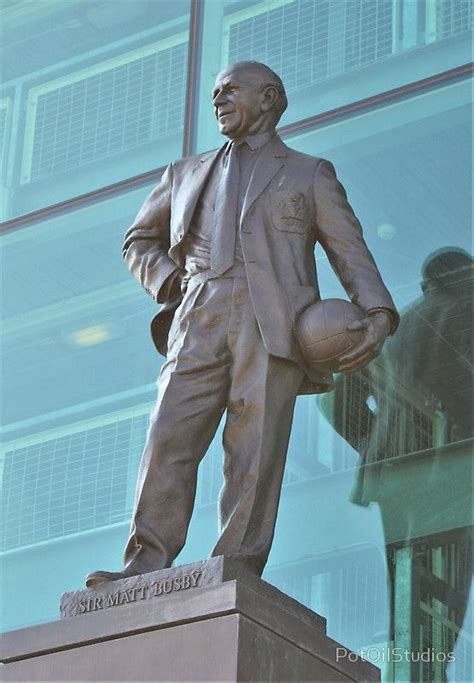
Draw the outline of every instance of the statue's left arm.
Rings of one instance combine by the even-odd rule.
[[[350,205],[344,188],[337,178],[334,168],[330,162],[322,159],[317,165],[314,178],[314,196],[316,211],[316,228],[317,238],[325,250],[332,267],[353,303],[358,305],[368,313],[365,319],[352,325],[351,329],[365,329],[364,340],[341,359],[341,371],[352,371],[362,367],[378,355],[388,334],[393,334],[398,326],[399,317],[392,299],[382,279],[371,253],[364,240],[361,226]]]

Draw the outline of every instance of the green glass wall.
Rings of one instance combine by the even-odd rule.
[[[202,32],[196,42],[196,100],[184,103],[187,58],[173,49],[188,49],[189,3],[89,1],[4,3],[4,52],[28,44],[37,57],[12,59],[0,103],[8,101],[5,166],[2,183],[8,218],[70,199],[62,208],[9,225],[2,238],[2,521],[3,629],[11,629],[56,618],[60,593],[82,586],[85,573],[98,567],[120,568],[138,465],[161,360],[152,347],[148,326],[157,306],[136,284],[121,261],[122,235],[159,175],[133,184],[128,180],[182,155],[186,114],[197,150],[218,146],[209,98],[210,83],[227,60],[260,58],[279,71],[288,85],[290,104],[282,131],[290,147],[332,160],[365,229],[366,239],[402,314],[401,331],[387,344],[383,356],[363,372],[337,378],[336,391],[323,397],[298,398],[274,546],[263,577],[326,617],[329,636],[364,655],[382,669],[386,681],[472,680],[472,607],[470,602],[472,499],[472,381],[471,148],[471,81],[462,73],[444,74],[468,62],[471,3],[451,2],[216,2],[199,3]],[[84,157],[76,167],[51,167],[45,177],[20,181],[26,147],[33,151],[56,120],[48,114],[41,136],[25,122],[32,88],[47,100],[62,84],[71,89],[70,117],[82,112],[82,124],[68,124],[70,160],[76,139],[86,149],[91,132],[106,141],[105,127],[118,119],[127,135],[142,121],[140,144],[116,148],[102,157]],[[221,482],[219,433],[201,466],[197,501],[186,547],[177,562],[199,560],[209,553],[217,536],[216,503]],[[361,111],[345,110],[299,127],[300,120],[432,76],[430,87],[408,88],[395,99],[369,101]],[[323,297],[344,295],[323,252],[315,251]],[[102,84],[83,108],[75,90],[84,74]],[[101,103],[101,87],[115,98],[115,108]],[[151,89],[130,92],[121,79],[124,72],[131,83]],[[393,662],[394,647],[414,654]],[[159,128],[165,111],[173,131]],[[54,162],[45,145],[41,164]],[[120,180],[112,192],[93,193]],[[169,106],[171,99],[181,107],[179,116]],[[142,77],[133,71],[142,59]],[[164,105],[156,91],[169,97]]]

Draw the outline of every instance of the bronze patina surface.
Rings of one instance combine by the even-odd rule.
[[[319,241],[352,302],[364,309],[367,318],[352,324],[365,332],[363,340],[346,354],[341,367],[344,371],[360,369],[378,354],[387,335],[395,330],[398,319],[395,307],[363,238],[361,227],[330,162],[294,151],[285,145],[274,129],[288,103],[282,81],[268,66],[255,62],[239,62],[219,73],[211,97],[220,132],[229,139],[218,151],[173,162],[145,202],[125,237],[124,260],[139,283],[162,307],[151,326],[156,347],[167,357],[158,380],[158,400],[152,416],[138,476],[132,524],[122,572],[92,572],[86,583],[92,588],[107,582],[170,567],[184,545],[195,498],[197,469],[224,414],[224,484],[219,500],[220,535],[212,553],[243,562],[248,569],[258,575],[263,571],[272,543],[296,394],[324,392],[334,388],[331,374],[306,367],[294,334],[296,316],[306,307],[319,300],[314,248]]]

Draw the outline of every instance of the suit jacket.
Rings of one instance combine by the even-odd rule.
[[[314,255],[315,243],[320,242],[351,301],[366,310],[382,307],[391,310],[395,328],[397,317],[395,307],[363,238],[361,226],[347,200],[344,188],[338,181],[332,164],[325,160],[300,153],[288,148],[276,134],[260,151],[250,179],[240,218],[240,236],[250,294],[264,343],[270,354],[295,361],[304,368],[308,380],[301,393],[322,393],[334,387],[331,374],[306,367],[297,347],[294,331],[296,318],[303,309],[320,299]],[[181,159],[168,166],[159,185],[149,195],[125,237],[124,258],[130,270],[143,287],[158,301],[165,304],[152,323],[152,334],[158,350],[165,355],[168,330],[181,297],[170,297],[167,282],[172,274],[183,269],[182,243],[189,228],[195,207],[218,153],[214,151],[208,154]]]

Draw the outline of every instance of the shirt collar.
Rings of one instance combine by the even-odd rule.
[[[265,132],[249,135],[244,138],[239,139],[235,142],[240,143],[245,142],[252,151],[259,149],[269,142],[277,133],[274,131]],[[225,153],[228,154],[231,148],[233,141],[229,141],[226,145],[225,149]]]
[[[252,135],[249,135],[243,139],[249,145],[250,149],[254,151],[262,147],[275,135],[275,131],[271,131]]]

